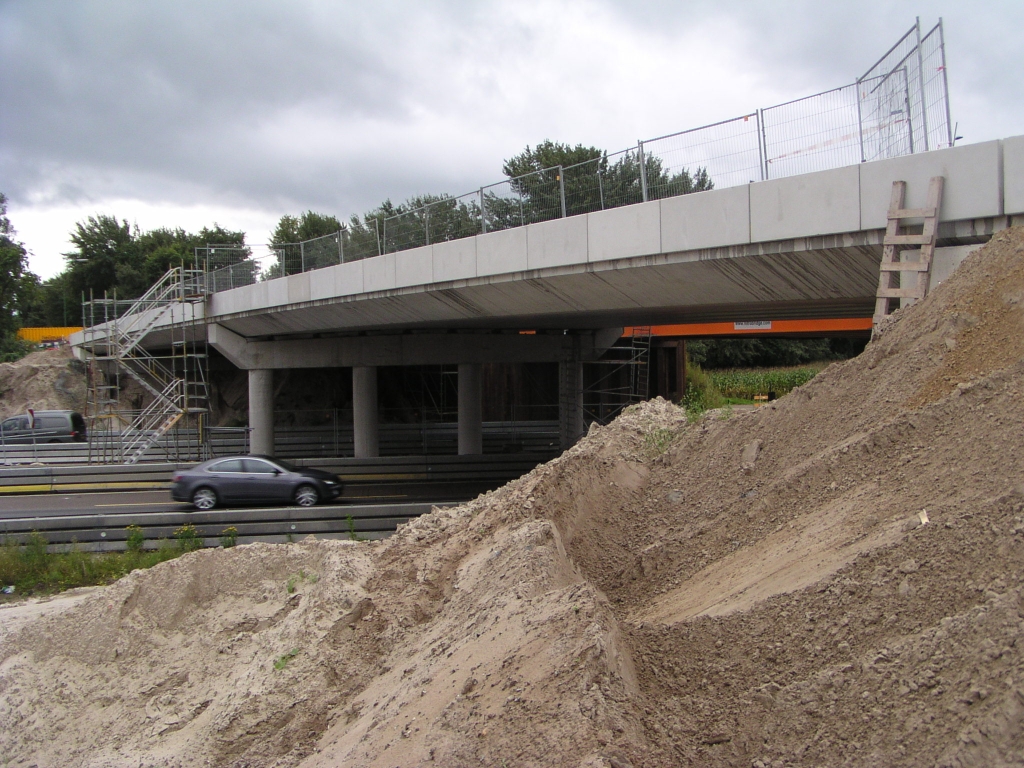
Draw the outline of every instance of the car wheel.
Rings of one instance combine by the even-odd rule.
[[[303,507],[310,507],[316,505],[319,500],[319,494],[315,487],[311,485],[305,484],[298,487],[295,492],[294,499],[296,504]]]
[[[208,487],[202,487],[195,490],[192,496],[192,503],[197,509],[205,511],[212,509],[217,505],[218,501],[217,495],[215,491]]]

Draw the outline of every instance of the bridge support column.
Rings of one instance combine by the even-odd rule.
[[[274,398],[273,369],[249,369],[248,374],[248,399],[249,405],[250,453],[273,456],[274,452],[274,434],[273,429],[274,419],[273,404]]]
[[[478,364],[459,364],[458,370],[458,455],[478,455],[483,453],[482,417],[482,366]]]
[[[373,366],[357,366],[352,368],[353,384],[353,420],[354,454],[356,458],[373,458],[379,456],[378,390],[377,385],[377,368]]]
[[[583,434],[584,426],[582,394],[583,390],[583,364],[573,358],[559,363],[559,421],[561,449],[566,450],[576,443]]]

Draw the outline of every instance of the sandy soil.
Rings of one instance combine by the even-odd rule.
[[[80,411],[84,410],[86,384],[84,364],[72,357],[67,349],[53,349],[34,352],[13,363],[0,363],[0,418],[25,413],[30,408],[37,410],[73,410]]]
[[[997,235],[922,303],[899,313],[859,358],[830,367],[809,384],[755,413],[708,415],[696,425],[665,401],[648,402],[516,482],[455,509],[440,510],[409,524],[384,543],[317,541],[198,552],[130,576],[59,612],[33,618],[0,637],[0,766],[234,766],[587,766],[991,766],[1024,764],[1024,467],[1024,307],[1024,230]]]

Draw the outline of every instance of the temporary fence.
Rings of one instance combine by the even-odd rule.
[[[822,170],[951,146],[954,140],[950,116],[942,20],[923,35],[919,19],[892,48],[852,84],[696,128],[641,141],[629,149],[599,155],[572,166],[553,166],[503,180],[459,196],[436,195],[419,205],[364,217],[336,233],[303,242],[268,246],[208,245],[196,253],[208,272],[211,293],[323,267],[540,222],[685,194]]]

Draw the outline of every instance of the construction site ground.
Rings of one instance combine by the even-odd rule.
[[[200,551],[85,593],[0,610],[0,765],[109,767],[570,766],[992,766],[1024,764],[1024,429],[1024,231],[1010,229],[972,256],[926,300],[891,317],[861,357],[830,366],[813,381],[766,407],[745,413],[711,413],[691,424],[681,409],[660,399],[638,406],[523,478],[461,506],[423,516],[381,543],[317,541]]]

